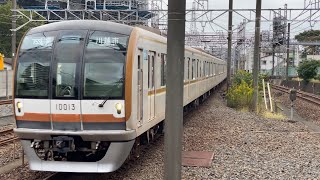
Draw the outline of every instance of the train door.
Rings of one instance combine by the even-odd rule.
[[[54,61],[55,62],[52,67],[52,89],[51,112],[52,128],[55,130],[72,130],[76,131],[82,129],[81,116],[80,118],[81,111],[81,107],[79,98],[80,80],[81,63],[78,59],[82,59],[82,53],[84,44],[84,40],[87,32],[85,31],[66,31],[61,32],[58,40],[55,46]]]
[[[155,98],[156,94],[155,83],[155,59],[156,53],[150,51],[148,57],[148,63],[149,67],[148,70],[149,74],[148,79],[149,77],[148,82],[149,86],[148,87],[149,91],[148,96],[149,94],[149,110],[150,108],[149,114],[150,112],[149,119],[150,121],[154,119],[155,117]]]
[[[143,89],[144,85],[143,87],[143,51],[141,50],[139,50],[139,53],[137,61],[137,93],[137,111],[138,127],[141,127],[143,124]]]

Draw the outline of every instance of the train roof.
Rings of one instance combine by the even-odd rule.
[[[42,32],[48,31],[65,30],[88,30],[92,29],[93,30],[104,31],[113,32],[126,35],[130,35],[130,34],[133,29],[133,27],[126,25],[112,22],[108,21],[88,20],[71,20],[69,21],[64,21],[52,23],[36,27],[31,29],[28,33],[29,34],[37,33]]]
[[[72,20],[68,21],[64,21],[52,23],[36,27],[31,29],[27,34],[31,34],[49,31],[64,30],[92,30],[105,31],[117,33],[126,35],[130,35],[133,29],[136,28],[140,29],[140,32],[144,32],[143,35],[158,39],[164,43],[166,43],[166,37],[162,36],[141,28],[137,27],[133,27],[128,25],[116,23],[115,22],[96,20]],[[207,53],[191,47],[186,46],[185,48],[190,51],[200,54],[206,55],[208,57],[215,57]],[[218,58],[216,59],[218,59],[223,62],[225,62],[224,61]]]

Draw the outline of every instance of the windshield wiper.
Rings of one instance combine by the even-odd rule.
[[[124,78],[120,78],[115,84],[113,87],[114,88],[111,88],[108,92],[107,90],[107,94],[112,93],[114,93],[112,92],[116,89],[115,86],[117,86],[124,81]],[[110,96],[107,96],[105,100],[103,100],[103,102],[98,105],[100,108],[104,107],[105,103],[110,99]]]
[[[109,97],[107,97],[103,102],[99,104],[100,109],[101,108],[104,107],[104,106],[107,101],[108,99],[109,101]]]

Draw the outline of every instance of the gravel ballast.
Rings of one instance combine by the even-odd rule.
[[[259,117],[252,113],[240,112],[236,111],[225,106],[223,99],[218,94],[209,98],[205,103],[185,117],[183,148],[184,151],[210,151],[214,152],[214,159],[210,168],[190,167],[182,167],[182,179],[315,179],[320,178],[320,144],[319,142],[320,134],[312,132],[300,122],[294,123],[290,123],[285,120],[272,120]],[[65,174],[71,179],[159,179],[163,179],[164,160],[164,138],[162,137],[144,148],[139,159],[126,163],[122,168],[115,172],[106,174]],[[35,172],[28,170],[27,166],[13,171],[9,173],[0,175],[0,179],[35,179],[50,174]]]

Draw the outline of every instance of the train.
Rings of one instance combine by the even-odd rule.
[[[167,40],[164,36],[136,27],[106,21],[84,20],[73,20],[51,23],[30,29],[24,36],[19,46],[15,63],[14,76],[13,103],[16,126],[14,132],[19,137],[28,160],[30,169],[40,171],[71,172],[104,173],[117,170],[140,144],[146,144],[159,134],[163,133],[165,114],[166,82],[168,78],[175,78],[166,76],[167,56]],[[200,101],[208,97],[213,90],[226,79],[226,62],[222,60],[197,49],[185,47],[184,74],[184,94],[183,104],[185,108],[199,105]]]

